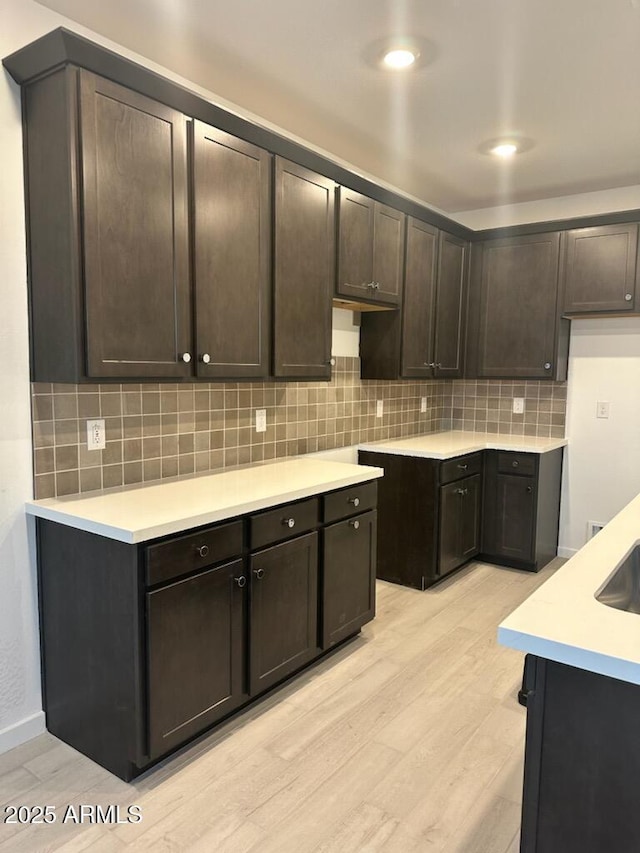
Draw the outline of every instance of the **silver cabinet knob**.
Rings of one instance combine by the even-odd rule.
[[[190,363],[192,359],[192,357],[190,353],[186,352],[180,356],[181,360],[185,363]]]
[[[552,366],[550,362],[546,362],[544,365],[544,369],[547,370],[551,369],[551,365]]]
[[[245,576],[234,577],[234,581],[239,588],[241,588],[245,587],[247,583],[247,580]]]
[[[357,497],[353,497],[355,498],[350,498],[348,502],[352,504],[353,504],[354,507],[358,507],[360,503],[360,499]]]
[[[625,301],[631,301],[633,297],[631,293],[626,293],[624,299],[625,297]]]
[[[264,569],[260,568],[255,570],[254,569],[253,573],[256,578],[256,579],[261,580],[264,576]]]
[[[375,290],[379,290],[380,288],[380,284],[379,282],[375,282],[374,284],[374,288]]]
[[[211,359],[210,355],[208,353],[204,353],[200,355],[200,361],[205,364],[209,364]]]
[[[360,521],[358,520],[353,520],[355,521],[351,521],[350,524],[353,528],[353,529],[358,530],[360,525]]]
[[[435,368],[436,366],[435,362],[423,362],[424,366],[431,368]]]
[[[365,283],[366,288],[375,289],[375,282],[371,281],[372,282]]]
[[[209,555],[209,548],[206,544],[196,548],[198,555],[203,558]]]
[[[282,520],[282,524],[287,527],[291,529],[295,526],[295,519],[291,517]]]
[[[512,463],[512,467],[516,468],[517,467],[519,466],[519,461],[517,460],[513,460]]]

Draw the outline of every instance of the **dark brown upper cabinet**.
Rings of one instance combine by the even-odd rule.
[[[428,224],[410,217],[407,221],[406,256],[402,312],[372,312],[363,314],[361,321],[361,373],[363,379],[384,379],[445,377],[454,378],[462,376],[464,347],[464,326],[466,302],[469,247],[467,243]]]
[[[198,121],[194,121],[191,137],[192,149],[192,181],[193,260],[196,340],[195,354],[197,375],[201,377],[242,378],[265,378],[269,374],[270,340],[271,207],[270,199],[271,157],[266,151]]]
[[[569,333],[569,321],[560,318],[558,302],[558,285],[560,246],[560,234],[556,232],[490,240],[473,246],[471,298],[469,308],[468,363],[467,374],[479,378],[566,379]]]
[[[337,303],[359,303],[361,308],[386,306],[391,308],[399,306],[401,300],[404,256],[405,214],[351,190],[339,187],[339,226],[338,271],[336,286]]]
[[[274,252],[274,376],[280,378],[315,379],[329,379],[331,375],[331,302],[335,264],[335,183],[330,180],[276,156],[275,161],[275,229]]]
[[[621,224],[576,229],[566,232],[564,236],[565,245],[562,281],[563,289],[563,312],[572,315],[608,312],[633,312],[639,310],[636,286],[638,224]]]
[[[86,71],[67,66],[25,87],[24,108],[27,187],[32,365],[32,378],[36,381],[76,382],[88,378],[180,378],[191,374],[191,321],[189,299],[186,118],[180,113]]]

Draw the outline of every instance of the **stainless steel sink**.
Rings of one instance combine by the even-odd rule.
[[[620,564],[599,592],[595,596],[597,600],[606,605],[619,610],[640,614],[640,544],[638,544]]]

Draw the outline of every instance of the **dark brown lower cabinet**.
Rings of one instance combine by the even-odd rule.
[[[37,521],[39,597],[44,706],[47,730],[124,780],[131,780],[173,751],[358,632],[375,615],[375,483],[365,483],[141,544],[129,544],[43,519]]]
[[[229,713],[247,699],[242,646],[245,627],[245,596],[246,578],[243,559],[229,563],[147,593],[146,599],[148,665],[149,743],[150,756],[159,756]]]
[[[490,561],[536,571],[556,556],[557,550],[562,459],[562,448],[542,454],[523,454],[507,451],[485,451],[484,513],[482,547],[482,557]]]
[[[318,534],[313,532],[251,555],[250,638],[250,691],[252,695],[262,692],[304,665],[317,655]]]
[[[491,450],[440,460],[360,450],[359,463],[383,468],[385,473],[378,486],[377,577],[423,590],[475,557],[492,563],[537,571],[557,555],[563,447],[543,454]]]
[[[526,696],[527,719],[521,841],[520,853],[636,853],[640,848],[640,824],[637,805],[640,774],[640,740],[637,735],[640,712],[640,686],[552,661],[527,655],[522,695]]]
[[[481,476],[477,474],[472,476],[440,487],[439,507],[440,511],[439,534],[439,575],[442,576],[457,568],[478,554],[480,547]]]
[[[324,565],[321,579],[323,605],[321,639],[322,649],[328,649],[356,631],[364,624],[375,617],[375,577],[376,555],[377,512],[373,510],[326,527],[323,532]]]

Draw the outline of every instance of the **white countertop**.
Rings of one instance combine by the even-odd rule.
[[[565,446],[568,441],[564,438],[543,438],[492,434],[451,430],[430,433],[405,439],[394,439],[358,445],[360,450],[437,459],[442,460],[481,450],[492,449],[531,453],[544,453]]]
[[[559,662],[640,685],[640,615],[614,609],[596,600],[595,596],[618,566],[640,540],[640,494],[503,622],[498,628],[498,639],[501,644]]]
[[[363,482],[383,476],[383,470],[379,468],[317,459],[297,458],[211,474],[179,479],[147,485],[122,487],[98,493],[46,499],[26,503],[26,510],[29,514],[128,543],[136,543],[234,517],[280,504]]]

